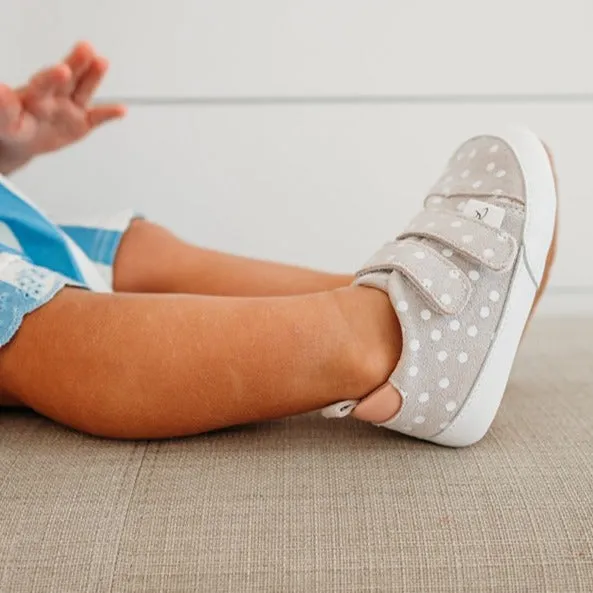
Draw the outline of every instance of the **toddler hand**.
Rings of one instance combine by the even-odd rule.
[[[26,163],[35,156],[56,150],[80,140],[96,127],[111,120],[122,117],[125,113],[124,105],[105,105],[93,106],[89,104],[108,68],[108,62],[103,58],[98,56],[89,44],[82,42],[77,45],[63,62],[35,74],[26,86],[14,90],[0,83],[0,172],[7,174]]]

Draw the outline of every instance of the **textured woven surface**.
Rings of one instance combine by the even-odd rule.
[[[315,414],[197,437],[159,442],[115,442],[81,435],[27,411],[0,410],[0,591],[8,593],[157,592],[415,592],[524,592],[592,593],[593,583],[593,320],[536,320],[519,357],[500,413],[486,439],[466,450],[448,450],[350,420],[326,420]]]

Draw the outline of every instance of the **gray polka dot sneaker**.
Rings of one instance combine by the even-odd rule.
[[[518,346],[531,311],[544,282],[555,237],[557,200],[554,170],[547,151],[537,136],[525,129],[511,129],[502,134],[475,137],[463,144],[451,158],[443,175],[429,193],[423,209],[397,239],[383,246],[358,273],[355,283],[381,289],[389,296],[400,322],[403,340],[402,355],[388,382],[362,401],[395,388],[401,394],[402,404],[395,416],[378,425],[438,444],[456,447],[471,445],[483,437],[492,423],[502,398]],[[351,413],[360,401],[345,401],[323,409],[324,416],[339,417]]]

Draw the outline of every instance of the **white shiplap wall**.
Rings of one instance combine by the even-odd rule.
[[[56,216],[104,215],[130,204],[168,225],[187,238],[212,247],[335,270],[351,270],[407,221],[448,155],[465,136],[509,121],[529,124],[555,151],[563,197],[559,259],[546,309],[566,312],[576,307],[593,311],[593,261],[582,249],[593,210],[589,170],[593,152],[593,75],[588,64],[593,53],[593,1],[575,0],[547,4],[536,0],[499,0],[495,3],[470,0],[411,2],[388,0],[250,0],[168,0],[103,0],[21,0],[4,7],[0,29],[0,78],[16,84],[39,65],[53,61],[77,38],[88,38],[112,60],[112,70],[101,97],[126,99],[132,108],[126,121],[106,128],[71,150],[45,158],[16,177],[18,182]]]

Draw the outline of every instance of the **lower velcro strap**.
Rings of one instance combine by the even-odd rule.
[[[450,315],[457,314],[465,307],[472,292],[472,285],[469,279],[458,267],[427,244],[410,240],[386,244],[357,274],[357,278],[362,279],[365,275],[380,271],[399,271],[411,282],[434,310],[442,314]]]

